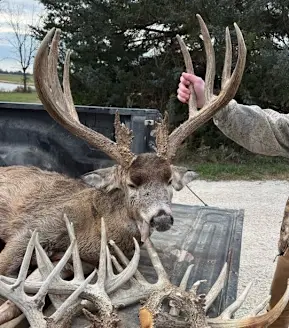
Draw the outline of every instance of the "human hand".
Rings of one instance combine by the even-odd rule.
[[[203,107],[205,102],[204,91],[205,83],[202,78],[199,77],[193,74],[191,74],[183,72],[180,78],[180,81],[177,92],[177,98],[183,103],[187,103],[189,99],[190,95],[189,85],[192,84],[195,91],[197,102],[198,109]]]

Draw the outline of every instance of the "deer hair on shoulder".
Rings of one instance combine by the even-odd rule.
[[[269,298],[257,306],[247,317],[238,319],[231,319],[232,315],[238,310],[245,300],[252,283],[245,290],[235,301],[216,318],[207,318],[206,313],[220,293],[225,284],[227,276],[227,264],[225,264],[218,278],[206,296],[198,293],[198,288],[205,280],[196,281],[187,291],[187,284],[193,265],[189,265],[179,286],[172,285],[150,238],[144,243],[158,278],[156,283],[149,283],[137,269],[140,257],[140,249],[138,244],[135,240],[135,252],[130,262],[113,241],[108,241],[116,256],[112,256],[108,247],[104,221],[102,219],[100,258],[98,272],[96,268],[85,277],[79,254],[73,226],[65,216],[65,219],[71,243],[61,260],[54,267],[38,240],[38,233],[34,231],[27,248],[17,279],[0,276],[0,295],[15,303],[27,318],[31,328],[59,328],[76,327],[80,328],[91,327],[113,328],[118,327],[120,309],[143,300],[145,302],[139,309],[140,328],[154,328],[161,327],[204,328],[231,327],[242,328],[251,327],[262,328],[267,327],[279,317],[289,300],[289,287],[275,307],[265,314],[258,315],[269,302]],[[36,281],[26,277],[33,252],[35,250],[38,268],[42,277],[41,281]],[[72,255],[74,278],[70,281],[61,279],[61,271]],[[55,310],[48,315],[43,310],[45,298],[48,295]],[[85,317],[81,324],[73,322],[81,315]],[[166,299],[169,300],[169,310],[162,305]],[[124,283],[129,283],[129,287],[123,288]],[[130,323],[125,322],[125,327]]]
[[[58,46],[60,35],[60,29],[52,28],[43,40],[35,57],[34,70],[35,87],[44,106],[53,119],[63,126],[69,131],[105,153],[123,167],[128,168],[136,157],[130,150],[133,137],[132,132],[125,125],[121,124],[119,114],[117,111],[114,124],[116,142],[87,127],[80,122],[74,105],[70,87],[69,77],[70,51],[67,52],[64,65],[63,84],[63,91],[57,74],[58,52]],[[156,142],[157,154],[164,157],[168,160],[172,161],[179,147],[184,140],[207,121],[212,118],[215,113],[227,104],[235,95],[241,82],[246,60],[246,48],[242,34],[238,26],[234,24],[238,42],[238,59],[234,70],[231,75],[232,57],[232,48],[229,30],[226,27],[226,49],[225,62],[223,71],[221,93],[217,96],[213,96],[213,88],[215,73],[215,56],[209,32],[201,16],[197,15],[203,37],[207,60],[207,65],[205,83],[205,105],[197,111],[196,99],[192,86],[189,104],[189,118],[169,135],[168,126],[168,114],[166,113],[164,118],[156,127]],[[187,71],[193,73],[192,61],[188,50],[180,36],[177,36],[184,58]],[[49,45],[52,39],[50,50]]]

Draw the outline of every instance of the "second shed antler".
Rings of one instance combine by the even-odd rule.
[[[188,291],[186,289],[189,276],[192,269],[193,265],[189,265],[185,273],[179,286],[175,286],[170,282],[169,278],[151,241],[148,238],[145,245],[154,268],[159,278],[155,284],[148,283],[138,270],[130,281],[131,283],[130,293],[121,289],[118,290],[111,296],[113,303],[119,306],[132,304],[141,299],[146,300],[139,313],[141,328],[161,328],[165,327],[200,328],[249,328],[251,327],[262,328],[270,326],[280,315],[288,303],[289,297],[289,284],[284,295],[272,310],[264,314],[258,315],[266,306],[271,298],[268,298],[253,309],[247,317],[236,319],[230,319],[233,315],[241,306],[245,300],[251,287],[252,283],[248,285],[242,294],[216,318],[207,318],[205,314],[218,296],[225,284],[227,275],[227,264],[225,264],[217,280],[210,290],[207,295],[197,293],[198,287],[204,280],[196,281]],[[129,261],[114,243],[110,242],[123,265],[127,265]],[[112,259],[119,272],[122,272],[122,267],[115,258]],[[170,311],[165,311],[165,300],[169,300]]]

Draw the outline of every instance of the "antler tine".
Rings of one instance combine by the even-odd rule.
[[[201,35],[202,33],[204,43],[207,61],[206,73],[205,80],[205,101],[206,103],[210,101],[210,100],[213,95],[213,90],[215,74],[215,54],[212,43],[210,35],[206,25],[202,18],[198,13],[196,16],[199,22],[199,24],[201,28]]]
[[[227,26],[226,28],[226,46],[225,63],[223,68],[222,79],[221,88],[224,88],[226,83],[229,79],[231,74],[232,58],[232,46],[229,28]]]
[[[117,111],[115,115],[115,120],[114,124],[115,130],[115,135],[116,143],[118,151],[122,157],[124,163],[123,163],[125,167],[129,167],[133,160],[134,160],[135,156],[130,150],[133,138],[132,131],[128,129],[125,125],[121,123],[120,118],[119,112]]]
[[[38,236],[37,237],[35,243],[35,248],[37,264],[39,271],[43,278],[46,278],[52,271],[54,267],[48,256],[40,244]],[[55,277],[55,279],[59,279],[61,278]]]
[[[139,271],[135,271],[134,278],[130,279],[131,286],[128,290],[120,289],[114,293],[110,295],[113,303],[116,307],[122,307],[130,305],[135,303],[141,300],[145,300],[154,292],[163,290],[166,286],[170,284],[167,274],[150,239],[148,238],[145,243],[147,251],[158,277],[158,281],[154,284],[149,283],[143,276]],[[129,262],[126,257],[113,241],[110,241],[110,244],[113,248],[115,252],[122,264],[127,265]],[[117,270],[121,273],[122,268],[116,259],[113,259],[113,261],[116,265]]]
[[[199,280],[195,282],[191,288],[191,290],[189,291],[196,293],[198,289],[201,284],[201,283],[205,283],[208,281],[206,280]]]
[[[207,311],[215,300],[221,291],[224,286],[226,281],[227,271],[227,262],[226,262],[223,267],[215,283],[214,284],[211,288],[206,297],[206,304],[205,311]]]
[[[11,294],[14,294],[16,291],[16,295],[24,296],[24,301],[25,303],[26,296],[24,292],[24,283],[27,276],[28,271],[35,245],[37,238],[37,234],[36,229],[32,234],[32,235],[28,244],[26,250],[18,276],[16,280],[8,277],[1,276],[0,280],[4,284],[11,285]],[[1,305],[1,325],[19,316],[21,316],[21,312],[15,304],[8,301]],[[5,292],[5,287],[2,292],[2,295],[9,299]],[[19,301],[22,302],[22,296]],[[0,285],[1,287],[1,282]]]
[[[0,287],[1,295],[11,301],[23,312],[30,324],[32,328],[36,328],[37,327],[42,328],[46,328],[46,322],[41,312],[42,306],[38,303],[40,306],[35,307],[35,297],[29,297],[24,291],[24,285],[25,279],[27,275],[29,266],[35,245],[37,233],[38,232],[34,231],[28,244],[25,255],[22,262],[18,277],[13,285],[8,284],[2,281],[2,275],[0,278]],[[42,298],[42,302],[44,306],[44,303]]]
[[[98,277],[97,284],[104,287],[104,285],[106,277],[106,255],[107,237],[105,224],[103,218],[101,218],[101,244],[99,262]]]
[[[24,293],[24,284],[29,268],[31,260],[35,245],[35,241],[37,237],[37,230],[33,231],[33,232],[28,244],[20,269],[16,282],[11,286],[11,290],[19,289],[20,293]]]
[[[123,270],[123,268],[117,260],[115,256],[111,255],[111,260],[114,266],[118,273],[121,273]],[[133,277],[132,279],[134,279]]]
[[[156,133],[155,131],[156,139],[156,148],[158,155],[166,158],[168,149],[169,136],[168,119],[168,114],[169,113],[165,112],[164,117],[161,121],[156,123]]]
[[[74,280],[83,281],[84,279],[84,275],[83,268],[78,249],[78,246],[76,242],[72,254],[73,268],[74,276]],[[66,214],[64,212],[64,218],[68,232],[70,240],[71,243],[75,238],[75,235],[74,230],[73,223],[69,221]]]
[[[192,269],[194,265],[192,264],[188,266],[184,275],[181,281],[179,286],[181,290],[185,291],[187,287],[188,282]],[[178,310],[172,303],[171,308],[169,313],[174,316],[178,316],[180,312],[179,308]]]
[[[97,270],[95,269],[83,282],[65,301],[53,314],[51,317],[52,320],[57,323],[59,321],[65,316],[67,316],[67,313],[69,313],[68,316],[70,317],[74,315],[75,315],[75,311],[73,311],[79,304],[79,297],[80,295],[85,289],[94,277],[96,273]]]
[[[39,242],[39,239],[37,238],[35,243],[35,247],[37,264],[40,275],[43,278],[40,280],[45,280],[53,270],[54,266],[52,262],[50,260],[48,256],[42,247]],[[66,296],[63,296],[50,294],[49,297],[53,305],[56,309],[60,306],[66,298]],[[62,283],[62,280],[59,275],[54,277],[54,282]],[[30,275],[27,279],[27,281],[31,280]],[[34,278],[33,281],[37,281]]]
[[[190,265],[189,265],[182,279],[180,284],[180,288],[183,290],[186,290],[188,282],[192,269],[194,265],[192,264]]]
[[[67,111],[69,115],[69,113],[67,110],[65,101],[64,97],[58,76],[58,70],[57,72],[58,62],[58,47],[60,39],[60,30],[56,29],[52,39],[51,44],[50,50],[48,54],[48,74],[47,76],[51,92],[56,101],[62,105],[59,109],[63,114],[64,115],[65,115]]]
[[[132,136],[123,126],[118,130],[119,125],[116,114],[115,128],[120,132],[116,136],[118,140],[125,142],[122,144],[117,144],[110,139],[80,123],[77,113],[74,106],[70,89],[69,74],[70,53],[68,52],[66,56],[64,67],[63,86],[64,92],[63,94],[57,72],[58,52],[58,45],[60,37],[60,29],[53,28],[47,33],[40,46],[35,57],[34,66],[34,75],[35,87],[39,97],[49,115],[56,121],[73,134],[81,138],[87,142],[92,146],[97,148],[105,153],[125,168],[129,166],[135,157],[131,152],[129,147],[131,143]],[[52,39],[50,52],[47,50]]]
[[[105,288],[108,294],[109,294],[116,290],[132,278],[137,270],[139,262],[140,256],[140,248],[135,238],[133,238],[135,246],[135,251],[133,257],[124,270],[120,273],[116,275],[113,273],[111,261],[111,256],[108,247],[107,248],[107,263],[108,261],[107,270],[108,274],[107,276],[107,280],[105,286]]]
[[[114,275],[114,273],[112,263],[112,258],[110,253],[109,250],[108,246],[106,246],[107,262],[107,274],[108,278],[109,276],[113,277]]]
[[[245,318],[235,319],[229,319],[211,318],[207,318],[208,325],[212,328],[229,328],[233,327],[240,328],[248,328],[253,327],[260,328],[269,327],[281,314],[287,305],[289,298],[289,280],[287,283],[287,288],[284,294],[275,307],[268,312],[262,315]]]
[[[116,244],[113,240],[110,240],[109,243],[112,247],[118,258],[122,263],[122,264],[126,266],[129,265],[129,261],[121,250]],[[138,281],[146,282],[146,280],[142,274],[137,270],[136,271],[134,274]],[[118,263],[115,258],[112,257],[112,259],[114,263]]]
[[[123,272],[124,269],[123,268],[116,258],[115,256],[111,256],[111,259],[115,268],[119,274],[120,273]],[[138,284],[138,280],[134,277],[133,276],[130,280],[131,283],[136,285]],[[143,281],[141,282],[147,283],[144,277],[142,277]],[[139,273],[141,277],[142,276],[137,269],[136,273]]]
[[[271,296],[268,296],[265,300],[256,306],[247,316],[248,317],[256,316],[257,315],[265,309],[269,303],[271,298]]]
[[[236,31],[238,43],[238,59],[234,70],[231,75],[227,75],[229,68],[230,51],[228,50],[225,61],[225,77],[227,80],[222,82],[222,90],[218,96],[213,96],[213,87],[215,72],[215,57],[213,48],[207,28],[200,15],[197,15],[202,32],[207,56],[207,63],[205,87],[205,98],[206,102],[202,109],[197,112],[197,114],[191,117],[172,132],[169,137],[168,153],[167,156],[171,161],[175,156],[177,151],[182,142],[191,134],[210,119],[235,96],[241,81],[245,66],[246,58],[246,48],[242,34],[236,23],[234,25]],[[227,41],[226,45],[228,49],[231,43]]]
[[[186,45],[180,36],[181,35],[176,35],[177,39],[181,48],[181,49],[185,63],[187,73],[193,74],[194,72],[194,70],[191,57]],[[189,117],[190,117],[194,116],[197,112],[197,102],[196,95],[192,84],[189,87],[190,91],[190,95],[188,104],[189,108]]]
[[[74,105],[73,98],[71,92],[70,81],[69,74],[70,62],[71,52],[69,49],[66,54],[65,63],[64,62],[63,82],[64,98],[67,105],[67,109],[72,118],[79,123],[80,123],[78,115]]]
[[[75,245],[76,239],[74,239],[66,251],[63,256],[57,264],[53,269],[41,286],[39,290],[35,296],[38,300],[45,296],[48,292],[51,282],[57,277],[58,277],[61,271],[69,259],[72,253],[73,249]]]
[[[230,319],[233,315],[242,305],[246,299],[247,296],[251,288],[253,283],[251,281],[246,287],[242,293],[237,299],[235,302],[234,302],[229,306],[220,314],[219,318],[222,319]]]
[[[35,243],[37,235],[37,231],[35,230],[32,234],[32,235],[28,243],[24,257],[21,265],[17,279],[9,278],[11,277],[0,276],[0,286],[3,287],[3,293],[1,293],[1,295],[8,299],[7,295],[6,290],[6,284],[8,284],[12,291],[13,291],[18,294],[24,294],[24,285],[25,279],[27,275],[33,252],[34,251]]]
[[[167,274],[163,266],[151,240],[149,239],[151,238],[147,238],[146,242],[145,240],[145,245],[149,256],[153,266],[158,276],[158,281],[161,282],[169,282],[169,279]]]

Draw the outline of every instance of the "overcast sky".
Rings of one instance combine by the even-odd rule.
[[[8,41],[9,39],[14,38],[13,31],[7,22],[7,14],[5,14],[5,9],[8,5],[12,8],[21,8],[21,13],[20,17],[21,25],[24,29],[27,24],[31,24],[33,15],[35,20],[44,12],[43,6],[40,4],[38,0],[3,0],[3,6],[1,1],[0,24],[0,68],[8,70],[17,70],[21,68],[15,59],[16,56],[12,46]],[[30,67],[30,71],[33,69]]]

